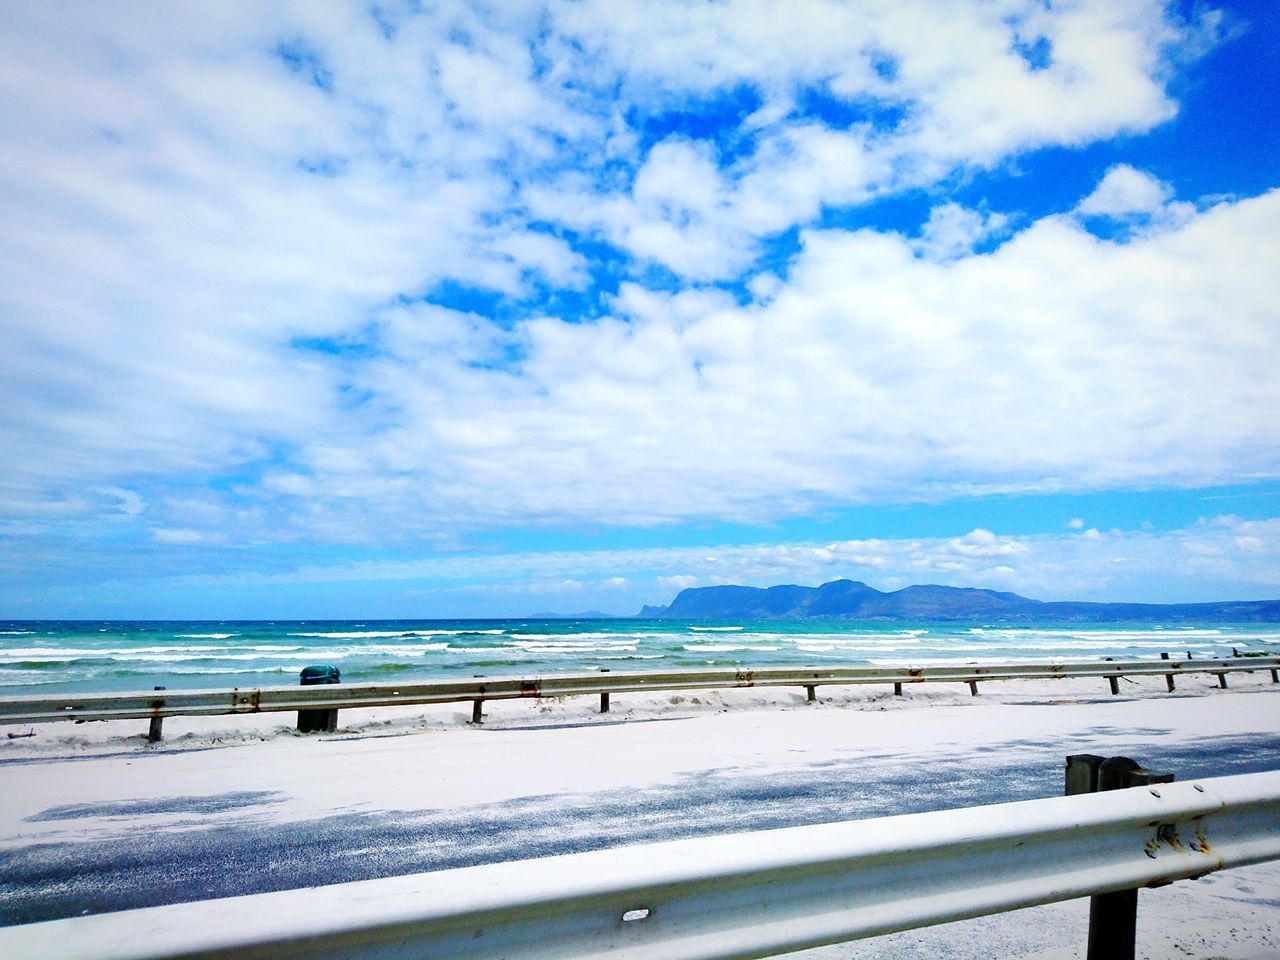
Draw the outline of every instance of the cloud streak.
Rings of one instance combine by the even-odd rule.
[[[842,577],[862,579],[885,591],[923,582],[1010,589],[1041,599],[1125,599],[1134,582],[1159,571],[1171,579],[1170,592],[1192,584],[1204,601],[1226,582],[1263,596],[1280,585],[1276,562],[1280,557],[1280,521],[1248,521],[1226,514],[1168,533],[1088,529],[1061,534],[1003,535],[979,528],[957,538],[884,538],[814,542],[734,544],[620,550],[519,552],[310,566],[282,573],[202,575],[173,578],[173,586],[236,584],[272,585],[415,582],[432,584],[432,590],[447,593],[450,589],[487,590],[496,595],[610,590],[641,602],[665,602],[682,588],[730,583],[762,586],[785,582],[813,584]],[[635,612],[620,606],[616,594],[611,605],[621,612]]]

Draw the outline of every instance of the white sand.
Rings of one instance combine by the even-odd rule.
[[[243,790],[278,790],[269,815],[283,823],[356,810],[456,809],[530,796],[650,788],[713,771],[737,770],[744,776],[777,774],[865,756],[866,762],[928,765],[931,758],[973,756],[987,772],[999,770],[1000,744],[1036,741],[1060,754],[1088,752],[1106,755],[1140,736],[1148,748],[1139,759],[1158,767],[1162,749],[1218,737],[1274,736],[1280,728],[1280,690],[1266,673],[1230,676],[1231,690],[1219,690],[1215,677],[1181,677],[1177,695],[1166,694],[1162,677],[1122,683],[1121,697],[1110,697],[1105,680],[1001,681],[982,684],[977,698],[962,684],[911,685],[902,698],[878,687],[823,688],[819,704],[805,704],[803,689],[750,689],[694,694],[614,695],[612,712],[600,716],[596,697],[488,703],[483,727],[470,726],[470,704],[342,711],[337,734],[297,735],[292,714],[166,719],[164,743],[145,744],[146,721],[0,727],[0,760],[33,760],[0,766],[0,850],[107,835],[121,827],[118,819],[28,820],[54,806],[171,796],[212,797]],[[1280,864],[1267,864],[1141,893],[1139,955],[1150,957],[1248,958],[1280,955]],[[1073,902],[811,952],[824,957],[1034,957],[1043,960],[1083,956],[1087,902]],[[10,740],[5,734],[30,730],[37,736]]]

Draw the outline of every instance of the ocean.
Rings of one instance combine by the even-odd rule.
[[[516,620],[115,622],[111,621],[0,621],[0,695],[136,691],[162,686],[172,689],[208,689],[296,684],[303,666],[321,664],[338,666],[344,684],[489,676],[531,676],[580,671],[826,665],[933,665],[957,663],[1156,658],[1161,653],[1198,659],[1230,656],[1232,651],[1280,654],[1280,624],[1245,625],[1116,623],[1090,625],[824,621],[700,622],[632,619],[564,620]]]

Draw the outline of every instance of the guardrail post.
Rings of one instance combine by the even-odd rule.
[[[901,682],[894,682],[894,692],[895,696],[903,696],[903,686]]]
[[[483,697],[474,700],[473,705],[471,723],[477,725],[483,723]],[[484,685],[480,685],[480,692],[484,693]],[[484,675],[474,675],[474,678],[483,678]]]
[[[1138,892],[1137,888],[1091,896],[1087,960],[1133,960],[1135,953],[1137,903]],[[1065,783],[1067,795],[1105,791],[1174,781],[1174,775],[1145,769],[1128,757],[1103,758],[1088,754],[1067,756]]]
[[[1083,754],[1081,755],[1071,755],[1066,758],[1065,785],[1065,795],[1073,795],[1096,792],[1098,780],[1098,768],[1105,759],[1097,755]]]
[[[977,696],[978,694],[977,682],[971,679],[968,683],[971,692],[971,696]]]
[[[1175,682],[1172,672],[1165,675],[1168,692],[1175,692]],[[1170,658],[1168,652],[1162,652],[1160,656],[1162,660],[1168,661]]]
[[[816,702],[816,685],[806,685],[807,697],[807,702]]]
[[[148,742],[154,743],[162,740],[162,732],[163,718],[159,716],[155,716],[150,719],[148,735]],[[167,688],[163,686],[156,686],[152,689],[156,691],[162,691]],[[159,707],[163,701],[158,699],[153,706]]]
[[[1217,674],[1218,679],[1220,688],[1226,689],[1228,685],[1225,671]]]
[[[1119,691],[1118,682],[1118,678],[1115,676],[1109,676],[1108,679],[1111,695],[1118,695]]]
[[[1272,681],[1274,683],[1280,683],[1280,671],[1274,668],[1270,670]]]
[[[602,691],[600,694],[600,713],[607,713],[610,709],[610,694],[606,691]],[[600,668],[600,673],[606,673],[610,672],[610,668]]]

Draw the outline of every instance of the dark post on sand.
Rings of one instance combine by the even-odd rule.
[[[1136,888],[1091,897],[1087,955],[1088,960],[1133,960],[1135,952],[1138,892]],[[1067,795],[1105,791],[1172,782],[1175,775],[1147,770],[1128,757],[1105,758],[1086,754],[1068,756],[1066,760],[1065,791]]]
[[[162,738],[162,732],[163,718],[159,716],[155,716],[150,719],[148,737],[148,742],[154,743],[159,742]],[[167,688],[163,686],[155,686],[154,691],[162,691]],[[152,706],[159,707],[164,701],[159,699]]]

